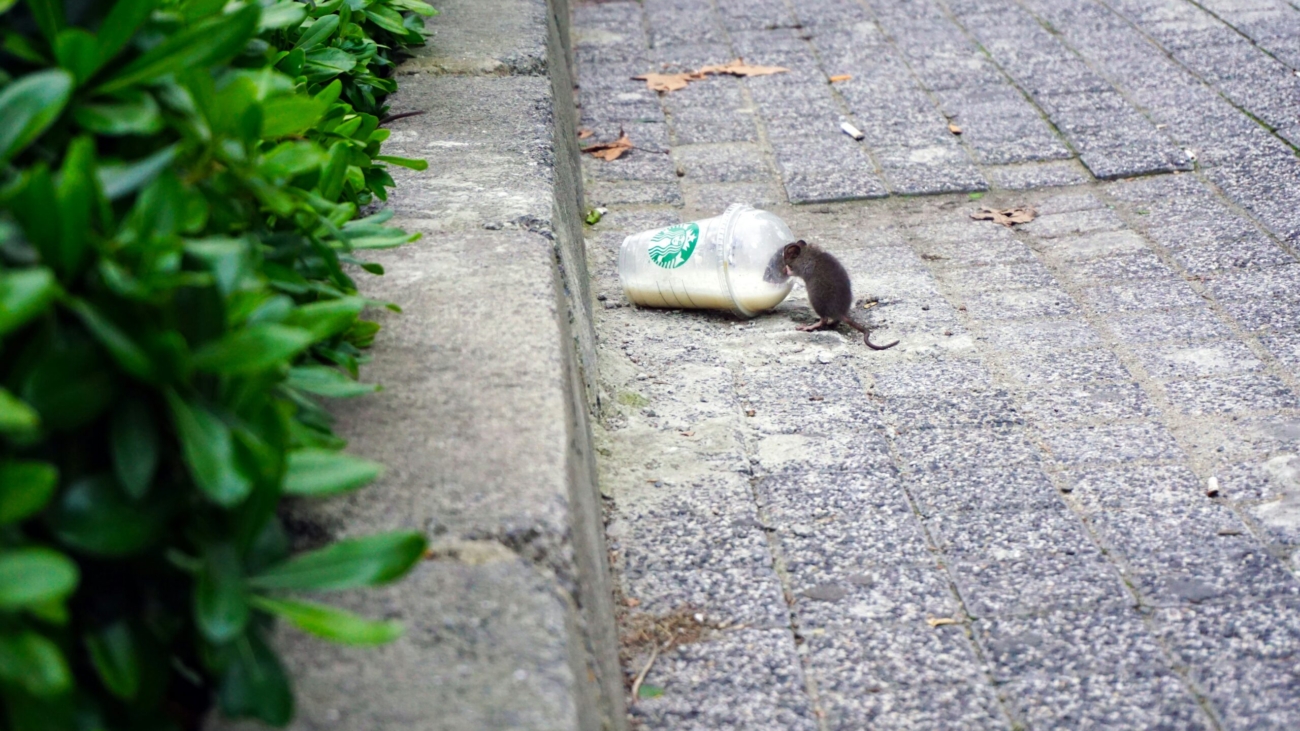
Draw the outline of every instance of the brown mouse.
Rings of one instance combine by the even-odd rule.
[[[866,345],[875,350],[883,350],[897,345],[899,341],[881,346],[871,343],[869,329],[853,319],[850,315],[852,300],[851,280],[843,265],[831,254],[812,244],[800,240],[785,247],[783,253],[785,272],[788,276],[798,276],[804,281],[812,307],[820,319],[812,325],[797,327],[802,331],[814,331],[842,321],[863,333]]]

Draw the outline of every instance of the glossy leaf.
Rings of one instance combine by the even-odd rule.
[[[117,100],[77,105],[73,111],[73,117],[84,129],[104,136],[147,135],[154,134],[162,130],[164,123],[159,106],[152,95],[139,89],[119,96]]]
[[[100,165],[98,171],[99,182],[106,198],[113,200],[134,192],[148,184],[172,163],[179,149],[178,145],[171,145],[131,163]]]
[[[5,335],[47,309],[60,293],[60,289],[52,272],[44,267],[7,271],[0,271],[0,336]]]
[[[250,586],[260,589],[275,590],[339,590],[386,583],[399,578],[412,568],[422,557],[427,545],[423,535],[413,532],[395,532],[340,541],[327,547],[299,555],[249,579]]]
[[[5,389],[0,388],[0,435],[29,432],[35,430],[40,424],[39,414],[30,406]]]
[[[139,84],[149,82],[183,69],[204,67],[227,60],[239,52],[256,31],[260,10],[256,5],[250,5],[231,13],[207,18],[178,32],[127,65],[97,89],[99,94],[108,94]]]
[[[77,586],[79,574],[76,564],[64,555],[51,549],[36,547],[0,551],[0,611],[11,611],[31,605],[60,600],[68,596]]]
[[[275,599],[259,596],[252,599],[253,607],[283,618],[302,630],[334,642],[353,645],[374,645],[387,643],[401,636],[403,629],[401,623],[394,621],[378,621],[368,620],[346,611],[325,605],[294,600]]]
[[[115,324],[100,313],[88,303],[82,300],[73,300],[67,304],[84,325],[106,349],[120,367],[128,373],[138,378],[147,380],[153,377],[153,366],[150,357]]]
[[[138,504],[125,495],[113,479],[105,474],[78,480],[63,490],[48,511],[48,521],[54,534],[67,545],[90,554],[108,557],[119,557],[132,555],[153,544],[159,535],[166,516],[158,504]]]
[[[34,696],[48,698],[66,693],[72,682],[72,675],[64,655],[54,642],[40,634],[29,630],[18,634],[0,633],[0,677],[22,687]]]
[[[157,4],[157,0],[116,0],[97,32],[99,51],[96,70],[116,56],[127,44]]]
[[[25,76],[0,90],[0,119],[4,119],[4,124],[0,124],[0,163],[7,162],[28,146],[48,128],[62,113],[70,98],[74,85],[74,78],[68,71],[61,69],[50,69]]]
[[[43,509],[54,495],[58,479],[58,469],[53,465],[43,462],[11,460],[0,462],[0,527],[28,518]]]
[[[129,398],[119,403],[112,415],[110,438],[114,474],[128,495],[137,501],[145,496],[152,482],[160,461],[160,440],[156,424],[147,404],[137,398]]]
[[[99,207],[99,191],[95,168],[95,143],[90,137],[78,137],[69,145],[55,190],[60,220],[60,231],[57,258],[58,267],[65,277],[73,277],[81,270],[90,250],[93,214]]]
[[[377,155],[374,159],[378,161],[384,162],[418,171],[423,171],[428,169],[428,163],[426,160],[405,158],[393,156]]]
[[[293,696],[286,673],[274,653],[256,633],[250,632],[236,642],[229,653],[229,661],[220,679],[218,698],[222,711],[230,717],[250,716],[273,726],[285,726],[293,716]]]
[[[27,0],[33,19],[47,41],[53,43],[59,33],[66,25],[64,10],[64,4],[62,0]]]
[[[140,690],[142,672],[141,665],[143,648],[139,646],[129,625],[124,621],[119,621],[86,635],[85,642],[92,664],[104,685],[113,695],[125,700],[133,700]]]
[[[241,502],[252,488],[251,480],[242,472],[236,463],[233,438],[229,427],[205,407],[187,402],[172,391],[167,391],[167,397],[176,430],[180,440],[186,465],[195,484],[211,499],[219,505],[230,507]]]
[[[313,98],[305,96],[283,96],[266,101],[263,105],[264,115],[261,132],[263,137],[269,139],[276,139],[287,136],[297,135],[314,126],[327,109],[327,105]]]
[[[88,80],[97,68],[98,62],[98,45],[94,35],[81,28],[69,28],[60,32],[54,45],[55,57],[60,66],[72,73],[79,84]]]
[[[259,24],[259,30],[268,30],[295,27],[303,21],[307,15],[305,4],[294,2],[280,2],[263,8]]]
[[[328,15],[314,22],[298,39],[292,48],[308,51],[325,42],[339,28],[339,17],[335,15]]]
[[[323,340],[348,330],[365,307],[365,301],[357,296],[316,302],[302,306],[293,311],[287,320],[287,324],[309,330],[314,340]]]
[[[242,634],[249,618],[249,605],[237,554],[231,545],[223,543],[206,546],[204,567],[195,584],[194,602],[196,623],[203,635],[211,642],[218,644],[229,642]]]
[[[382,473],[382,466],[378,463],[344,454],[323,450],[300,450],[289,454],[284,483],[285,494],[305,496],[328,496],[350,491],[370,483]]]
[[[313,365],[293,368],[286,383],[289,387],[317,395],[334,398],[347,398],[380,391],[380,385],[359,383],[346,374],[327,366]]]
[[[310,345],[314,339],[312,333],[305,329],[269,323],[255,325],[238,330],[196,352],[193,359],[193,365],[196,369],[229,375],[252,373],[281,365],[295,357]]]

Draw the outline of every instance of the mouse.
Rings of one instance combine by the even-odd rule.
[[[804,281],[812,307],[820,319],[814,324],[797,327],[801,331],[814,331],[842,322],[863,333],[866,345],[874,350],[884,350],[899,344],[897,340],[887,345],[877,345],[871,342],[869,329],[852,318],[850,314],[853,299],[850,277],[841,263],[830,253],[803,240],[786,245],[783,251],[784,270],[787,276],[797,276]]]

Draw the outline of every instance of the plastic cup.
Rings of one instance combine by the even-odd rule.
[[[781,272],[783,247],[795,240],[788,226],[774,214],[742,204],[733,204],[720,216],[635,234],[624,239],[619,252],[618,271],[628,300],[638,305],[651,307],[729,310],[743,317],[752,317],[779,304],[790,292],[793,282]]]

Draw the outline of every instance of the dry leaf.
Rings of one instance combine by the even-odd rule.
[[[790,72],[787,68],[775,66],[755,66],[744,63],[741,57],[727,64],[703,67],[695,73],[702,75],[709,74],[728,74],[741,77],[759,76]]]
[[[627,134],[621,131],[621,136],[615,141],[611,143],[599,143],[582,148],[582,152],[589,154],[606,161],[613,161],[617,159],[633,147],[632,143]]]
[[[928,617],[926,621],[932,627],[937,627],[947,625],[959,624],[961,620],[947,617],[938,618],[932,617]]]
[[[702,79],[702,75],[697,72],[688,72],[673,74],[649,73],[631,78],[645,81],[649,90],[659,92],[669,92],[686,88],[690,81]]]
[[[680,432],[681,435],[687,437],[693,437],[695,433],[694,431],[683,431],[685,432]]]
[[[971,214],[972,218],[978,220],[989,220],[1008,227],[1022,223],[1027,223],[1033,220],[1037,214],[1034,208],[1027,206],[1022,206],[1005,209],[994,209],[986,207],[981,207],[980,211]]]
[[[852,79],[852,75],[846,74],[842,74],[840,75],[836,75],[829,77],[829,81],[832,83],[847,81]]]
[[[577,137],[580,139],[586,139],[590,137],[594,134],[593,130],[586,128],[580,128],[577,133]]]
[[[955,135],[961,135],[963,131],[961,127],[951,122],[948,125],[949,132]]]

